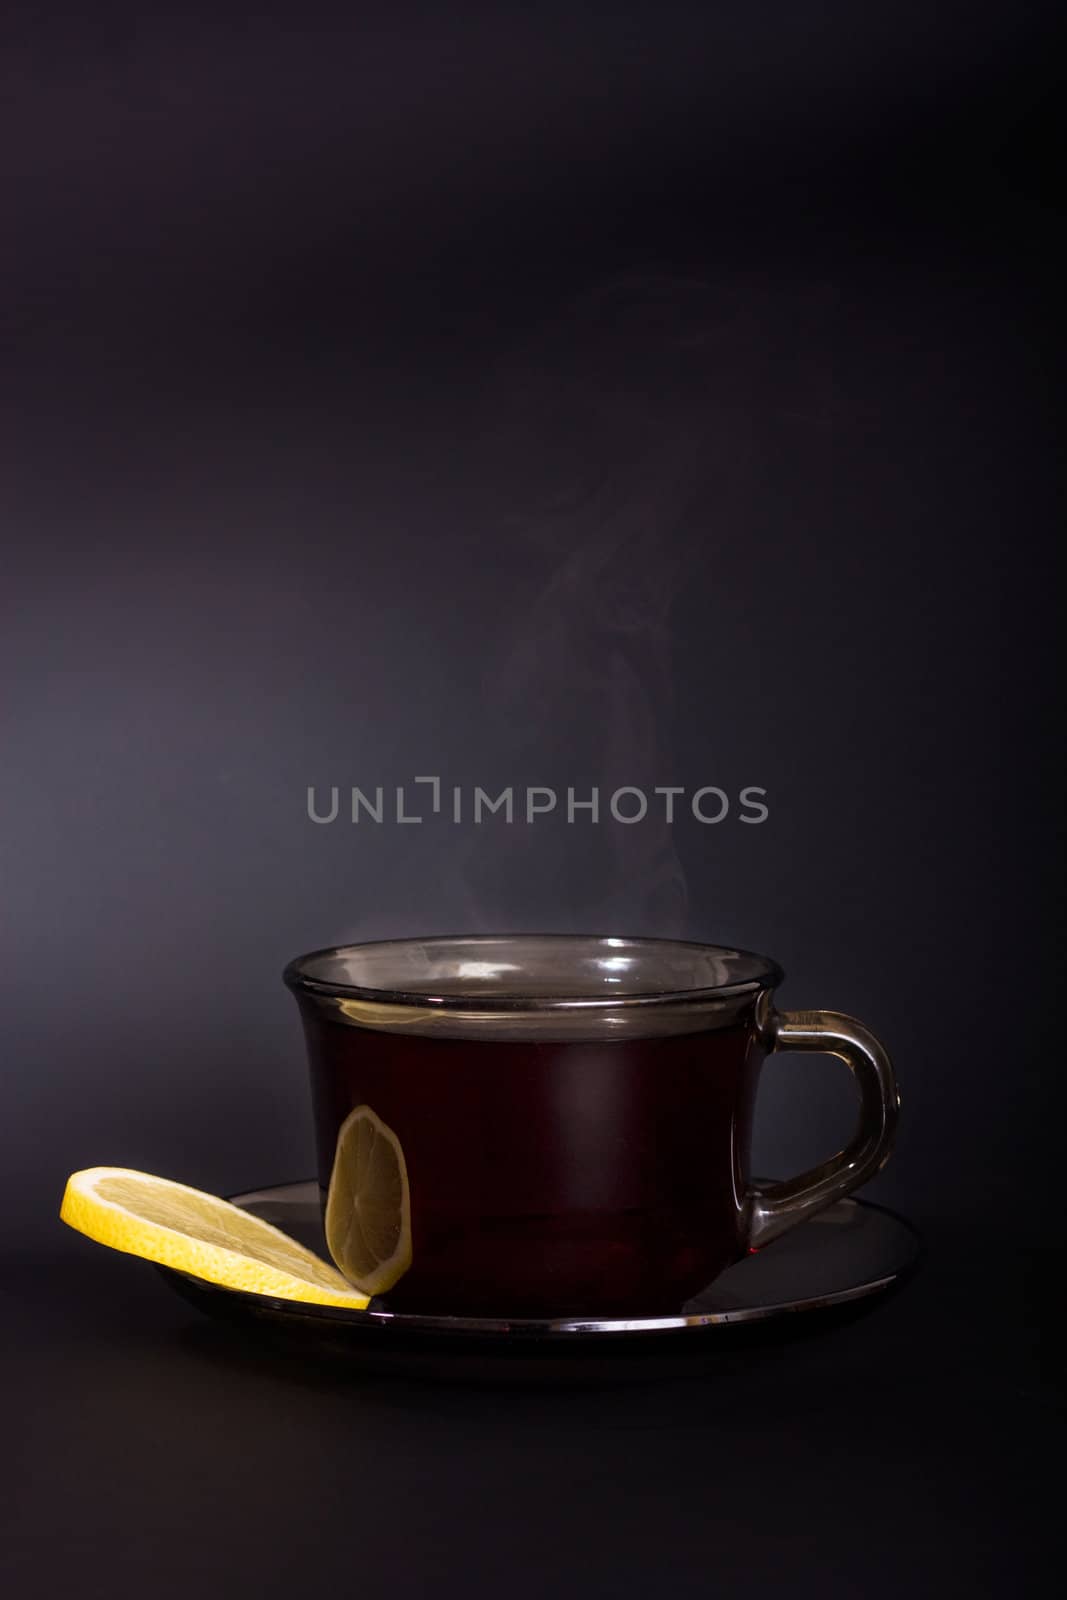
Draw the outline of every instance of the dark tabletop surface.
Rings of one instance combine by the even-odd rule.
[[[233,1329],[197,1316],[149,1267],[74,1238],[58,1238],[54,1255],[8,1257],[1,1296],[6,1354],[4,1540],[7,1592],[21,1600],[74,1592],[85,1596],[351,1593],[358,1596],[434,1594],[619,1596],[814,1593],[843,1596],[1034,1593],[1060,1543],[1057,1484],[1063,1413],[1046,1314],[1058,1263],[1040,1251],[1018,1252],[960,1227],[927,1227],[927,1258],[912,1281],[858,1321],[753,1349],[731,1349],[688,1380],[594,1387],[457,1386],[374,1375],[258,1345]]]

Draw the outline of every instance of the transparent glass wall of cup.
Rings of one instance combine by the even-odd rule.
[[[831,1011],[779,1012],[773,1000],[782,973],[771,960],[744,952],[678,941],[584,936],[520,936],[403,939],[322,950],[292,961],[284,974],[301,1010],[309,1053],[320,1176],[332,1250],[349,1276],[404,1310],[507,1317],[670,1315],[725,1268],[866,1182],[889,1158],[899,1100],[889,1059],[878,1041],[858,1021]],[[819,1167],[788,1180],[755,1188],[748,1167],[758,1070],[768,1052],[832,1053],[848,1063],[860,1092],[859,1120],[850,1144]]]

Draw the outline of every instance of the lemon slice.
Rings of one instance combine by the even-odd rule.
[[[369,1296],[384,1293],[406,1272],[412,1261],[409,1190],[405,1158],[397,1135],[365,1104],[352,1111],[339,1130],[325,1213],[325,1233],[330,1254],[346,1277]]]
[[[353,1289],[335,1268],[270,1224],[217,1197],[176,1182],[129,1169],[99,1166],[75,1173],[68,1180],[60,1211],[61,1220],[98,1242],[229,1288],[291,1300],[365,1309],[368,1296]]]

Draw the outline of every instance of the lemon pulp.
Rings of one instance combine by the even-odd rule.
[[[383,1293],[395,1284],[412,1263],[409,1186],[405,1158],[397,1135],[365,1104],[352,1111],[340,1127],[326,1205],[325,1232],[330,1254],[346,1278],[369,1296]]]

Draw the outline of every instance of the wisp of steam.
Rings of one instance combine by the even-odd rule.
[[[612,283],[582,297],[503,373],[491,402],[499,433],[509,436],[510,456],[537,486],[506,515],[499,536],[525,579],[503,651],[488,665],[484,689],[485,765],[507,783],[553,784],[561,796],[560,814],[548,825],[469,829],[452,849],[451,889],[470,928],[533,927],[679,935],[687,930],[686,876],[661,803],[637,824],[619,823],[607,811],[608,796],[625,784],[646,792],[680,781],[673,745],[675,713],[672,614],[709,478],[708,374],[724,312],[707,284],[646,276]],[[562,800],[569,785],[579,800],[600,788],[600,821],[567,823]]]

